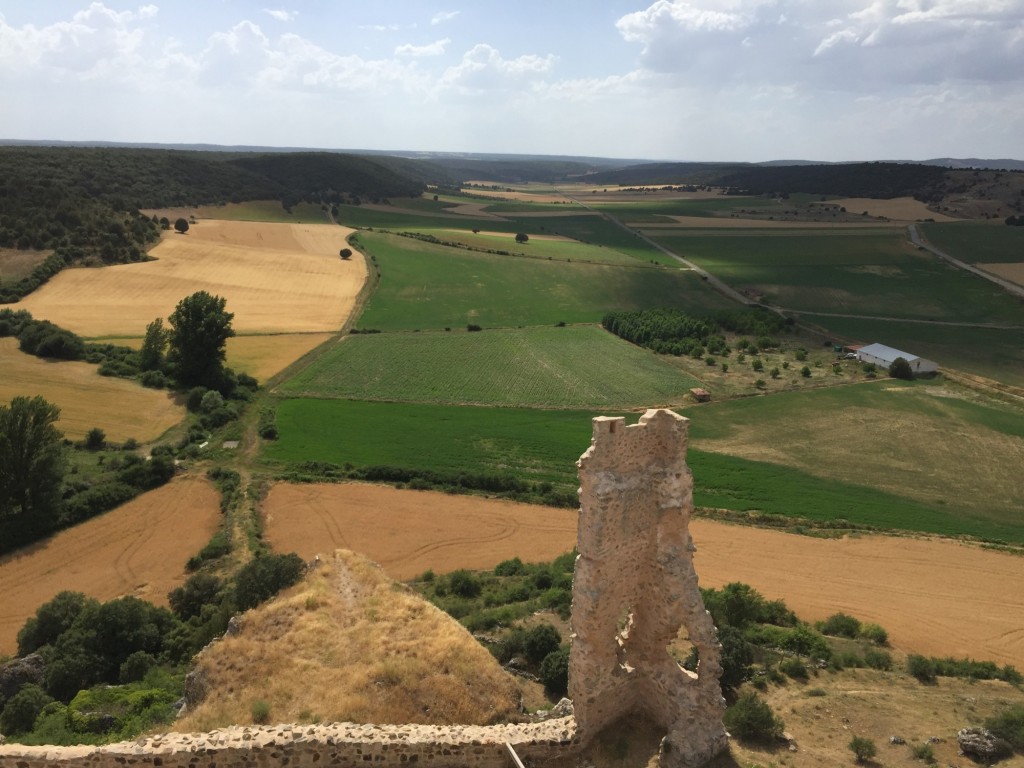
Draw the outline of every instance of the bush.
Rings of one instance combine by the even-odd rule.
[[[920,682],[928,684],[932,684],[936,682],[937,668],[934,660],[917,654],[911,654],[907,656],[907,671]]]
[[[720,685],[724,694],[729,694],[737,689],[746,680],[750,677],[753,654],[750,646],[744,638],[741,631],[733,627],[726,626],[720,629],[718,633],[722,651],[721,657],[722,673],[720,680]]]
[[[203,573],[197,573],[192,576],[181,586],[171,591],[168,596],[170,607],[178,617],[184,620],[200,615],[205,605],[218,603],[220,595],[221,583],[214,575]]]
[[[774,714],[768,704],[755,693],[747,691],[725,712],[724,721],[731,734],[742,741],[770,742],[780,738],[784,727],[784,722]]]
[[[296,583],[301,579],[305,571],[305,563],[296,553],[282,555],[258,555],[238,572],[236,579],[235,594],[236,604],[240,610],[248,610],[276,595],[279,591]]]
[[[857,637],[861,630],[861,624],[859,620],[846,614],[838,613],[827,618],[818,628],[823,634],[832,636],[843,637],[853,639]]]
[[[4,734],[10,735],[24,733],[31,731],[37,718],[42,711],[53,700],[39,685],[29,684],[24,686],[8,700],[0,716],[0,728]]]
[[[874,669],[886,671],[891,670],[892,666],[892,657],[888,652],[875,649],[867,649],[864,654],[864,663],[869,667]]]
[[[128,656],[121,665],[119,671],[119,682],[123,684],[140,681],[144,679],[146,675],[152,668],[156,666],[156,660],[151,654],[144,651],[138,651]]]
[[[888,644],[888,638],[887,631],[878,624],[867,623],[861,625],[859,637],[869,641],[876,645],[883,646]]]
[[[523,645],[523,649],[527,659],[532,664],[540,664],[550,654],[558,650],[561,642],[561,637],[556,628],[549,623],[542,623],[531,628],[526,634]]]
[[[522,561],[518,556],[510,560],[503,561],[493,568],[495,576],[506,577],[525,574],[525,567]]]
[[[934,751],[931,745],[927,743],[920,744],[911,746],[911,752],[914,758],[918,760],[921,760],[928,764],[933,764],[937,761],[934,756]]]
[[[788,658],[779,664],[779,669],[790,678],[797,680],[805,681],[809,679],[808,669],[799,658]]]
[[[877,749],[873,741],[865,737],[858,736],[854,736],[848,746],[855,756],[857,762],[860,763],[868,761],[877,754]]]
[[[811,378],[811,369],[806,365],[802,367],[800,372],[802,377],[807,378]]]
[[[568,670],[569,648],[561,648],[547,655],[541,663],[539,670],[539,676],[547,694],[553,697],[561,697],[566,695],[568,683]]]
[[[86,449],[92,451],[98,451],[105,447],[106,441],[106,436],[104,431],[100,428],[94,427],[86,434],[85,445]]]
[[[269,722],[270,716],[270,707],[269,703],[263,700],[257,700],[251,704],[251,713],[254,724],[265,724]]]
[[[468,599],[477,597],[481,594],[482,586],[478,577],[467,570],[463,569],[459,569],[448,575],[448,587],[450,592],[460,597]]]
[[[1014,704],[1000,711],[985,721],[985,727],[993,733],[1006,741],[1018,751],[1024,751],[1024,704]]]

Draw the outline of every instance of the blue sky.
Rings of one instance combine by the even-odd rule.
[[[923,159],[940,156],[1024,158],[1024,0],[494,0],[260,3],[226,0],[134,2],[74,0],[0,0],[0,138],[245,144],[363,149],[561,154],[680,160],[861,159]]]

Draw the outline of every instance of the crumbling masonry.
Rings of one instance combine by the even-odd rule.
[[[232,727],[204,734],[167,734],[99,747],[29,747],[16,744],[0,745],[0,768],[242,768],[354,766],[404,766],[421,763],[439,768],[505,768],[510,764],[509,745],[532,766],[578,754],[605,727],[630,714],[646,717],[666,731],[659,757],[664,768],[691,768],[708,760],[728,746],[722,723],[724,704],[719,687],[720,645],[697,588],[688,523],[692,510],[692,479],[685,461],[688,421],[667,410],[650,410],[634,425],[627,427],[623,418],[594,418],[592,447],[580,458],[581,504],[576,572],[573,589],[573,645],[570,657],[570,689],[576,715],[539,723],[485,727],[351,724]],[[700,658],[696,675],[682,671],[666,649],[684,627]]]
[[[699,766],[728,746],[722,719],[725,707],[719,684],[721,650],[711,618],[704,608],[692,562],[693,545],[687,528],[692,511],[692,476],[685,460],[688,421],[669,410],[649,410],[636,425],[626,426],[624,418],[594,418],[592,447],[580,459],[581,507],[572,610],[573,642],[568,676],[579,736],[583,741],[630,712],[647,716],[668,732],[661,745],[661,766]],[[682,627],[700,657],[696,675],[686,672],[667,652]]]

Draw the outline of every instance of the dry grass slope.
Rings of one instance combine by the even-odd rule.
[[[340,551],[325,558],[308,574],[306,580],[272,602],[243,615],[241,632],[223,639],[202,653],[196,666],[209,680],[209,697],[174,725],[177,731],[206,730],[228,725],[253,723],[253,703],[266,702],[271,722],[341,721],[375,723],[484,724],[506,721],[518,712],[519,691],[516,683],[466,630],[431,605],[389,580],[375,564],[352,552]]]

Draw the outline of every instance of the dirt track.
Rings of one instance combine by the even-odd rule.
[[[895,648],[933,655],[967,656],[1024,666],[1024,559],[948,541],[872,536],[834,540],[817,539],[696,519],[691,526],[697,549],[696,564],[703,586],[720,586],[731,581],[746,581],[770,598],[782,598],[803,618],[816,621],[840,610],[885,627]],[[408,579],[430,568],[439,573],[459,568],[487,568],[514,556],[539,562],[571,549],[575,542],[576,512],[430,492],[402,491],[383,486],[356,485],[280,485],[274,486],[265,504],[268,540],[277,551],[295,551],[307,559],[338,547],[352,549],[377,561],[395,578]]]
[[[161,605],[167,605],[166,594],[185,580],[185,562],[205,545],[218,527],[220,517],[218,495],[208,482],[195,478],[180,478],[113,511],[58,534],[46,541],[0,558],[0,654],[13,654],[16,650],[16,634],[39,606],[63,590],[79,591],[101,600],[133,595]]]

